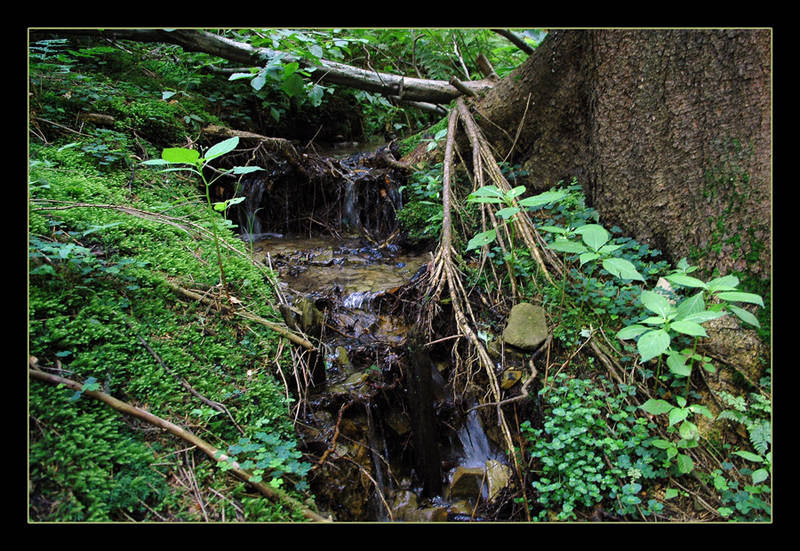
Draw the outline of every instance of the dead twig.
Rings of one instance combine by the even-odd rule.
[[[314,350],[315,346],[309,341],[303,337],[291,331],[287,328],[279,324],[260,317],[245,310],[235,310],[233,313],[250,321],[259,323],[267,327],[285,337],[291,341],[304,347],[310,350]],[[212,299],[186,289],[170,281],[165,279],[165,284],[174,291],[201,302],[216,305],[218,304]],[[223,310],[230,308],[224,305],[217,305]]]
[[[188,392],[213,409],[221,413],[225,413],[240,433],[244,435],[244,431],[235,420],[227,407],[220,403],[209,399],[202,395],[195,389],[184,379],[172,371],[165,363],[162,359],[142,336],[137,331],[133,324],[125,320],[126,325],[135,333],[140,342],[162,368],[179,382]]]

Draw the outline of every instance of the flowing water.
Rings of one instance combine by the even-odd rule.
[[[406,252],[394,245],[377,246],[373,240],[356,235],[336,237],[328,235],[300,236],[269,232],[257,214],[267,201],[265,181],[256,177],[240,182],[246,198],[238,212],[241,238],[250,243],[255,257],[274,269],[280,276],[282,292],[290,306],[283,315],[305,320],[307,312],[316,313],[313,337],[321,342],[317,353],[308,354],[308,362],[325,371],[322,377],[314,375],[303,398],[309,406],[298,411],[301,448],[319,461],[310,474],[312,489],[321,508],[339,521],[439,521],[469,518],[476,500],[486,499],[485,468],[499,459],[475,411],[463,416],[439,371],[443,363],[431,361],[425,348],[408,337],[414,328],[394,309],[404,286],[425,271],[431,255]],[[401,206],[398,186],[386,185],[386,196],[376,196],[369,174],[344,157],[338,165],[350,171],[341,196],[341,229],[378,227],[385,222],[385,215],[376,216],[369,207],[377,197],[388,200],[395,210]],[[473,489],[464,491],[464,480],[471,476]],[[441,478],[441,484],[427,484],[432,479]],[[358,192],[368,189],[368,199]],[[418,381],[415,389],[408,378]],[[418,439],[424,431],[427,440]]]
[[[407,358],[410,328],[406,321],[383,308],[381,298],[390,297],[427,267],[430,254],[411,254],[392,246],[378,249],[356,236],[340,239],[328,236],[288,237],[274,235],[252,242],[254,255],[280,273],[284,294],[294,306],[307,299],[322,311],[325,322],[323,335],[326,384],[312,391],[311,402],[316,411],[303,421],[317,424],[306,436],[307,448],[317,455],[333,448],[327,462],[342,462],[325,475],[335,480],[317,481],[315,491],[335,516],[344,520],[371,521],[440,521],[468,516],[478,497],[450,496],[452,482],[465,472],[482,479],[484,469],[490,460],[502,462],[502,456],[486,435],[476,409],[462,417],[455,412],[447,386],[436,365],[430,363],[430,399],[443,420],[434,421],[438,449],[434,457],[441,461],[442,488],[434,496],[426,495],[419,479],[418,457],[411,434],[415,430],[412,397],[404,389],[410,368]],[[357,477],[360,483],[351,485],[340,479],[342,465],[350,467],[358,462],[359,469],[350,468],[345,477]],[[478,482],[480,498],[487,498],[486,482]]]

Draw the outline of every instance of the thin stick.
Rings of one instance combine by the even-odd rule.
[[[120,412],[139,418],[163,429],[198,447],[211,458],[215,461],[226,461],[232,465],[231,472],[255,487],[263,495],[272,501],[281,502],[302,512],[304,517],[317,522],[329,522],[329,520],[312,511],[281,490],[273,488],[265,484],[251,481],[253,474],[245,470],[234,460],[221,450],[211,445],[187,430],[171,422],[161,418],[147,411],[124,402],[100,391],[83,390],[83,385],[75,381],[40,371],[29,369],[29,377],[54,384],[60,384],[103,402]]]

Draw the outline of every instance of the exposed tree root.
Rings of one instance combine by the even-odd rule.
[[[432,290],[428,314],[428,326],[434,314],[432,310],[439,302],[439,298],[447,285],[456,323],[459,333],[467,337],[476,354],[478,363],[485,373],[489,381],[490,390],[495,402],[499,404],[501,400],[501,393],[494,367],[483,342],[479,338],[475,330],[476,322],[466,291],[453,261],[454,252],[452,244],[451,193],[451,177],[455,130],[460,111],[453,109],[450,114],[448,122],[448,135],[445,152],[443,172],[442,198],[443,204],[443,218],[441,238],[434,257],[429,285]],[[518,475],[520,471],[514,451],[513,439],[501,407],[498,405],[496,409],[499,424],[509,455],[513,459]]]

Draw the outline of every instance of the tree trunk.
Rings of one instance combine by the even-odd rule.
[[[762,278],[770,278],[771,160],[771,33],[767,30],[598,30],[552,32],[526,62],[477,102],[474,109],[495,124],[481,124],[503,158],[513,148],[512,159],[529,171],[529,188],[544,189],[576,177],[605,225],[619,225],[627,234],[662,250],[673,262],[684,256],[709,271],[745,271]],[[523,127],[515,143],[514,134],[521,122]]]
[[[460,83],[480,96],[471,99],[476,118],[501,159],[508,157],[529,172],[529,190],[550,188],[560,182],[576,177],[607,226],[618,225],[630,236],[662,250],[672,262],[684,256],[708,271],[745,271],[764,279],[771,274],[771,32],[767,30],[572,30],[551,32],[529,58],[505,79]],[[407,101],[446,103],[463,93],[447,81],[432,81],[379,73],[322,60],[313,74],[322,81],[360,88]],[[31,31],[31,39],[42,34],[89,34],[134,40],[168,42],[256,67],[275,52],[197,30],[111,30]]]

